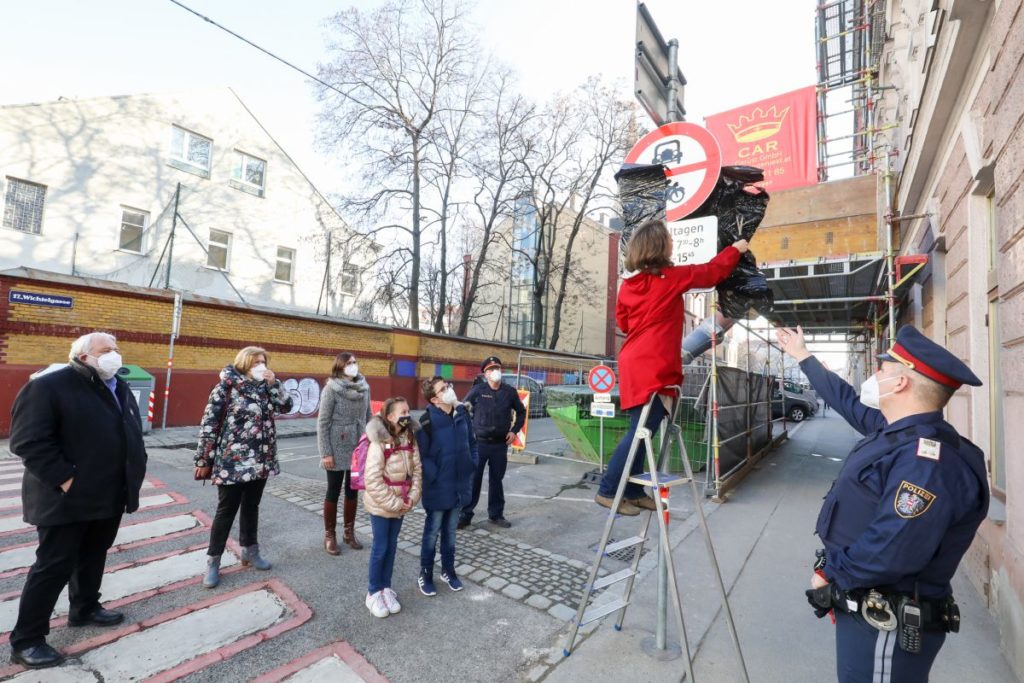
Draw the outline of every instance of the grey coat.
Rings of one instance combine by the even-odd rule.
[[[334,457],[334,471],[350,469],[351,456],[371,416],[370,388],[364,376],[359,375],[353,380],[346,377],[338,378],[330,378],[322,391],[317,424],[317,433],[320,456],[330,455]]]

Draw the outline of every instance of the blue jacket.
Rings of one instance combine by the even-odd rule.
[[[938,411],[908,416],[890,424],[878,410],[863,405],[852,387],[811,357],[799,364],[818,394],[864,436],[847,457],[821,509],[815,529],[826,549],[826,576],[844,590],[880,588],[899,593],[913,593],[916,583],[921,598],[936,599],[951,595],[951,579],[988,511],[989,493],[983,453],[977,446],[960,436]]]
[[[503,381],[495,391],[487,382],[472,386],[464,400],[473,407],[473,422],[477,439],[485,443],[505,443],[508,433],[518,433],[522,428],[526,419],[526,409],[519,397],[518,390],[509,384]]]
[[[423,474],[423,506],[427,511],[446,510],[464,507],[470,503],[472,496],[472,484],[478,460],[477,444],[470,415],[462,405],[456,406],[451,415],[431,404],[421,419],[421,428],[417,434]],[[428,419],[429,426],[424,425]]]

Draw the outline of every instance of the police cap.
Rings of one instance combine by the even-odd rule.
[[[982,382],[971,370],[968,366],[946,349],[928,338],[913,326],[905,325],[897,333],[895,342],[887,352],[878,355],[879,360],[902,363],[911,369],[937,382],[953,389],[957,389],[962,385],[981,386]]]
[[[490,356],[483,361],[480,366],[481,371],[484,372],[489,368],[494,366],[501,367],[503,365],[501,361],[498,357],[494,356]]]

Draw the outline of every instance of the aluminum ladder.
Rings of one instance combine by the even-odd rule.
[[[660,559],[667,569],[667,583],[686,660],[688,680],[694,681],[692,658],[687,638],[681,599],[668,534],[669,488],[689,483],[698,518],[717,583],[730,634],[734,644],[744,682],[750,682],[703,507],[703,497],[698,490],[678,423],[682,394],[681,386],[670,386],[664,388],[672,393],[672,408],[663,420],[658,454],[656,459],[652,432],[645,427],[653,402],[661,399],[660,394],[653,394],[642,410],[637,430],[631,443],[612,507],[609,511],[601,538],[563,653],[567,657],[572,653],[580,627],[616,613],[615,630],[621,631],[653,515],[657,517],[660,541]],[[643,510],[638,534],[620,541],[609,542],[618,515],[616,511],[623,497],[627,481],[653,488],[656,511]],[[603,560],[613,552],[633,547],[633,557],[629,567],[598,578]],[[685,476],[662,473],[672,443],[677,445],[681,454]],[[596,592],[624,581],[623,594],[618,598],[587,608]],[[635,476],[629,474],[641,443],[645,446],[648,471]],[[659,639],[663,640],[664,623],[659,625]],[[659,601],[662,605],[664,596],[659,596]]]

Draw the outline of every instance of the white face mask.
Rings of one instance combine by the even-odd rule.
[[[343,372],[347,377],[354,378],[358,376],[358,364],[353,363],[347,365],[343,368]]]
[[[859,398],[861,403],[871,408],[879,409],[880,405],[880,400],[883,396],[887,396],[895,392],[888,392],[884,394],[880,394],[880,382],[894,380],[899,376],[888,377],[878,381],[877,375],[872,375],[862,384]]]
[[[449,405],[454,405],[458,403],[458,399],[455,391],[452,387],[448,387],[442,394],[440,397],[441,401]]]
[[[268,369],[266,365],[262,363],[253,366],[251,370],[251,376],[257,381],[262,381],[264,378]]]
[[[487,372],[485,377],[490,381],[496,383],[501,381],[502,377],[502,371],[499,369],[495,369]]]
[[[96,364],[92,366],[95,368],[102,379],[108,380],[114,377],[119,369],[122,367],[122,357],[117,351],[111,351],[98,356],[87,356],[96,359]]]

